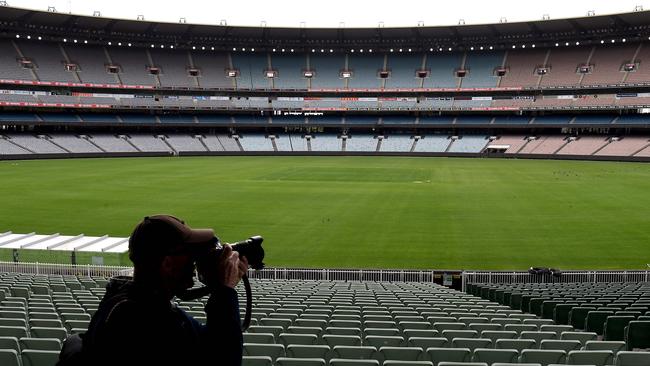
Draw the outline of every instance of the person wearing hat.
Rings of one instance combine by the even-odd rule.
[[[137,225],[129,240],[129,257],[134,265],[133,277],[115,277],[108,283],[106,293],[91,321],[87,333],[82,336],[84,365],[197,365],[204,364],[241,366],[243,343],[236,286],[248,268],[248,262],[229,246],[225,245],[212,273],[205,275],[202,280],[212,290],[205,308],[207,319],[205,326],[177,307],[172,299],[193,286],[195,254],[194,249],[216,239],[212,229],[192,229],[181,220],[169,215],[148,216]]]

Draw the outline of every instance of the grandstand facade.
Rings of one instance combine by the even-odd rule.
[[[1,7],[0,12],[0,159],[79,156],[171,154],[409,154],[647,160],[650,155],[650,93],[650,35],[647,12],[506,24],[435,27],[356,29],[309,29],[200,26],[98,18]]]

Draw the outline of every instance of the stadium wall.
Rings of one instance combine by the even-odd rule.
[[[158,152],[118,153],[71,153],[49,154],[32,154],[0,155],[0,160],[27,160],[50,159],[97,158],[145,157],[199,156],[371,156],[436,157],[483,158],[520,159],[555,160],[611,161],[630,162],[650,162],[650,157],[628,156],[571,155],[537,154],[510,154],[488,153],[457,153],[409,152],[368,152],[350,151],[346,152],[322,151],[276,151],[272,152],[258,151],[250,152],[225,151],[221,152],[179,152],[177,156],[170,152]]]

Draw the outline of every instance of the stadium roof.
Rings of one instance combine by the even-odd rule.
[[[255,27],[158,22],[97,17],[6,7],[0,7],[0,27],[5,36],[12,36],[13,32],[47,37],[70,36],[106,40],[127,38],[144,42],[161,42],[195,44],[218,43],[225,46],[238,44],[261,45],[294,45],[298,47],[325,46],[349,46],[398,44],[406,46],[415,46],[435,43],[457,45],[480,42],[519,42],[539,40],[555,41],[624,36],[632,40],[636,37],[646,39],[650,34],[650,11],[640,11],[619,14],[522,22],[447,26],[425,26],[392,28],[388,27],[358,28],[293,28]]]
[[[110,237],[106,235],[100,237],[92,236],[86,236],[82,234],[75,236],[67,236],[56,233],[47,235],[33,233],[19,234],[11,232],[0,233],[0,249],[24,249],[47,250],[74,251],[91,252],[124,253],[128,251],[128,238],[114,237]]]

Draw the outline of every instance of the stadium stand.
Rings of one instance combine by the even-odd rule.
[[[465,135],[460,138],[453,140],[447,150],[449,152],[473,153],[477,153],[482,151],[485,147],[487,145],[488,141],[486,136],[479,136]]]
[[[334,134],[319,134],[311,136],[313,137],[310,140],[311,151],[342,151],[342,140]]]
[[[270,139],[265,136],[261,134],[247,134],[244,136],[240,136],[239,141],[241,144],[244,151],[274,151],[274,149]]]
[[[367,135],[357,134],[358,135],[348,136],[345,142],[345,151],[363,151],[368,152],[377,151],[378,147],[378,140],[375,136],[371,135]]]
[[[613,308],[648,308],[647,283],[513,284],[470,285],[466,294],[439,285],[424,283],[279,280],[252,280],[254,309],[250,328],[244,335],[244,365],[257,365],[262,360],[270,365],[353,364],[371,361],[376,365],[409,364],[448,365],[461,366],[511,364],[530,361],[545,365],[554,363],[631,366],[649,364],[650,354],[633,346],[638,344],[648,346],[646,333],[634,331],[650,323],[647,319],[630,321],[622,341],[595,341],[593,333],[575,331],[571,325],[558,325],[551,319],[529,313],[538,305],[552,316],[566,297],[573,303],[580,299]],[[57,355],[63,338],[69,334],[84,332],[105,291],[106,278],[12,273],[0,273],[0,291],[3,307],[0,311],[0,358],[5,365],[17,364],[39,353]],[[204,311],[206,298],[192,301],[176,301],[174,305],[203,322],[207,321]],[[534,330],[517,332],[500,330],[515,327]],[[528,309],[521,310],[521,300],[528,299]],[[474,338],[453,337],[461,334],[472,334]],[[569,313],[581,306],[575,303]],[[533,340],[543,335],[549,339]],[[504,306],[506,297],[511,301]]]
[[[388,137],[385,136],[382,140],[380,144],[380,151],[391,152],[410,152],[414,142],[413,138],[409,135],[392,135]]]

